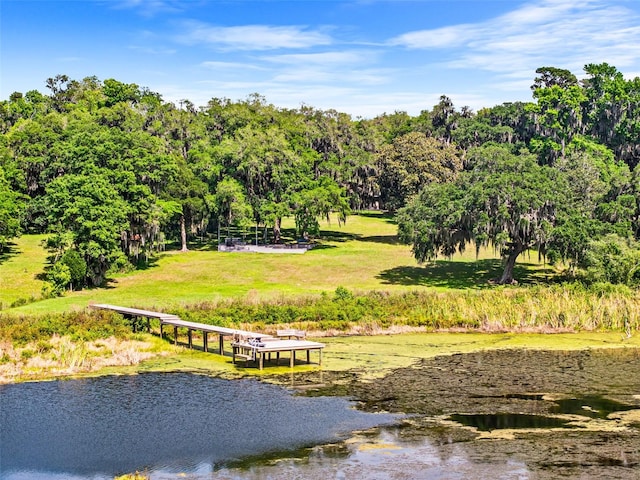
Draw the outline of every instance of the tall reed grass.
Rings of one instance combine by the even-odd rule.
[[[68,336],[74,341],[89,341],[114,336],[120,338],[125,338],[131,335],[130,325],[120,316],[111,312],[94,310],[54,313],[42,315],[20,315],[0,313],[0,340],[6,340],[19,345],[46,340],[55,335]]]
[[[236,300],[200,303],[171,311],[188,320],[228,326],[246,324],[262,327],[289,324],[316,331],[331,330],[346,331],[369,326],[372,331],[398,326],[421,327],[432,331],[444,329],[465,329],[485,331],[589,331],[603,330],[628,331],[640,329],[640,293],[628,288],[601,284],[588,287],[575,283],[557,285],[439,292],[433,291],[417,291],[404,293],[370,292],[345,295],[341,286],[335,296],[282,298],[260,303],[244,300]]]
[[[640,330],[640,292],[624,287],[597,285],[586,287],[576,282],[556,285],[521,287],[499,287],[490,289],[447,291],[417,291],[401,293],[390,293],[385,291],[351,292],[340,286],[334,295],[286,297],[261,302],[251,299],[238,299],[194,304],[168,310],[186,320],[225,326],[237,326],[267,331],[274,330],[280,325],[293,326],[323,334],[328,332],[373,333],[389,328],[408,327],[430,331],[463,329],[488,332],[507,331],[617,331],[629,332]],[[113,336],[127,338],[132,335],[129,323],[117,314],[99,310],[37,316],[18,316],[0,313],[0,340],[20,345],[47,339],[54,335],[68,335],[73,341],[89,341]],[[155,309],[153,305],[136,305],[137,307]]]

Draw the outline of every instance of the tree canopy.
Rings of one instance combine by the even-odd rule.
[[[475,113],[465,105],[458,109],[447,95],[415,117],[399,110],[363,120],[334,110],[323,111],[306,105],[296,109],[277,108],[256,93],[243,100],[213,98],[199,108],[189,101],[165,102],[162,96],[136,84],[94,77],[76,80],[62,74],[45,80],[46,92],[15,92],[0,104],[0,249],[21,232],[48,233],[69,241],[53,242],[55,264],[69,251],[67,270],[60,264],[52,276],[75,287],[102,284],[111,269],[134,268],[170,241],[187,251],[189,242],[225,228],[264,227],[263,241],[282,242],[281,222],[286,215],[295,219],[297,236],[318,236],[319,221],[334,211],[343,222],[351,211],[372,208],[398,211],[401,238],[410,243],[419,262],[451,253],[470,244],[495,246],[504,255],[506,268],[500,282],[513,281],[512,263],[524,250],[535,248],[552,260],[568,260],[572,270],[594,268],[591,253],[601,247],[593,243],[613,234],[633,250],[640,235],[640,79],[627,79],[610,64],[586,64],[582,81],[564,68],[545,66],[535,71],[531,102],[516,102],[484,108]]]
[[[504,148],[497,146],[485,146],[472,151],[472,167],[458,176],[453,182],[429,185],[403,209],[398,213],[400,239],[412,244],[415,257],[421,262],[434,259],[439,255],[450,256],[472,244],[476,247],[491,245],[500,251],[506,260],[504,271],[497,283],[510,283],[514,282],[513,269],[518,255],[532,248],[544,251],[552,237],[552,231],[557,221],[560,209],[567,208],[569,202],[566,197],[567,183],[558,170],[538,165],[534,156],[530,154],[514,155]]]

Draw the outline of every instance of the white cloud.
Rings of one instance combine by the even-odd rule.
[[[448,58],[442,65],[450,68],[477,69],[514,77],[514,71],[531,78],[535,68],[548,65],[571,69],[578,74],[586,63],[600,63],[605,61],[618,67],[635,66],[640,55],[640,18],[630,10],[601,0],[540,0],[530,2],[509,13],[484,22],[449,26],[437,29],[409,32],[391,39],[390,44],[404,46],[410,49],[429,49],[458,48],[447,52]]]
[[[210,69],[217,70],[263,70],[265,69],[257,65],[250,63],[235,62],[215,61],[205,61],[200,64],[200,66]]]
[[[310,82],[315,84],[322,82],[327,84],[346,85],[360,86],[371,85],[380,85],[388,83],[391,76],[387,70],[334,70],[318,68],[296,68],[294,69],[287,69],[277,72],[272,79],[273,82],[286,84],[291,83],[306,83]]]
[[[640,17],[617,0],[530,0],[512,7],[512,11],[485,21],[450,25],[432,29],[404,33],[380,44],[343,42],[327,33],[343,31],[324,27],[251,25],[222,27],[198,22],[182,23],[183,34],[178,41],[189,46],[212,48],[203,53],[197,48],[189,48],[189,57],[199,54],[191,83],[180,87],[181,79],[163,80],[166,84],[152,89],[163,92],[164,99],[176,102],[187,97],[197,105],[205,105],[212,97],[224,97],[238,100],[256,92],[266,97],[268,101],[284,108],[296,108],[302,104],[348,112],[355,116],[370,117],[386,112],[406,111],[413,115],[438,103],[440,94],[448,95],[458,108],[466,105],[476,110],[508,101],[531,101],[530,87],[535,76],[535,69],[542,66],[565,67],[580,77],[584,64],[606,62],[617,67],[629,78],[637,77],[640,66]]]
[[[458,25],[456,26],[450,26],[434,29],[409,32],[394,38],[390,40],[389,45],[399,45],[414,49],[457,47],[462,46],[478,36],[479,30],[475,27],[471,25]]]
[[[181,0],[119,0],[112,3],[112,8],[117,9],[131,9],[135,10],[143,16],[150,17],[163,13],[176,13],[182,11],[184,8]]]
[[[536,25],[551,22],[560,17],[570,14],[572,9],[576,7],[577,4],[585,7],[592,3],[590,0],[582,0],[579,4],[575,1],[559,0],[543,0],[537,3],[527,4],[516,10],[500,17],[501,21],[509,24],[522,26],[531,25]]]
[[[321,45],[328,45],[332,42],[330,36],[320,31],[309,30],[300,26],[285,26],[251,25],[225,27],[213,26],[198,22],[189,22],[184,26],[189,31],[178,37],[179,41],[188,44],[204,44],[226,50],[254,50],[258,51],[287,48],[296,49],[308,48]]]
[[[144,46],[133,45],[128,48],[147,55],[172,55],[176,53],[176,49],[172,48],[167,48]]]
[[[387,83],[391,69],[368,68],[369,64],[375,66],[377,55],[368,51],[331,51],[327,52],[265,56],[259,59],[270,65],[274,73],[271,81],[283,83],[293,82],[297,83],[306,82],[318,83],[320,82],[340,84],[342,85],[356,83],[369,85]]]
[[[200,82],[190,87],[186,87],[175,84],[157,84],[149,87],[154,91],[162,92],[164,100],[179,104],[180,100],[187,98],[197,106],[205,106],[211,98],[228,98],[234,101],[247,98],[251,94],[257,92],[265,97],[268,102],[283,108],[297,108],[304,104],[325,110],[332,109],[342,112],[347,112],[354,117],[371,118],[386,112],[405,111],[412,115],[418,115],[420,111],[430,109],[438,103],[441,92],[433,93],[412,89],[407,90],[389,89],[381,90],[351,83],[306,82],[252,81],[243,82],[211,80]],[[466,105],[476,111],[484,107],[497,104],[495,99],[484,95],[458,91],[446,93],[458,108]]]
[[[292,65],[354,65],[372,61],[374,56],[373,52],[351,51],[330,51],[330,52],[295,54],[288,54],[262,57],[263,60],[274,63]]]

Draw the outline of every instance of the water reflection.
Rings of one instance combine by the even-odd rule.
[[[570,414],[575,414],[585,416],[592,418],[607,418],[610,413],[631,410],[639,408],[637,406],[625,404],[596,395],[588,395],[575,398],[560,399],[553,401],[558,405],[552,410],[557,413]]]
[[[466,449],[465,443],[453,443],[439,444],[427,438],[411,442],[404,441],[395,428],[384,428],[373,436],[357,435],[345,444],[315,447],[296,458],[287,458],[272,462],[246,464],[224,468],[215,473],[216,480],[225,480],[276,479],[280,480],[299,479],[311,480],[342,479],[374,480],[387,479],[438,480],[459,480],[487,478],[515,479],[522,480],[531,478],[530,473],[524,462],[509,458],[493,459],[489,461],[473,458]],[[208,477],[201,477],[196,480],[203,480]]]
[[[343,438],[352,431],[394,421],[394,416],[367,414],[355,410],[346,399],[328,397],[310,398],[295,396],[281,387],[250,380],[231,381],[188,374],[146,374],[135,376],[117,376],[92,379],[34,383],[0,386],[1,409],[0,414],[0,478],[8,480],[29,479],[56,480],[63,478],[113,478],[115,474],[137,471],[173,473],[186,472],[197,474],[211,472],[216,464],[234,459],[315,445]]]
[[[496,413],[494,414],[455,414],[450,416],[449,419],[466,426],[471,426],[483,431],[490,431],[498,429],[519,429],[542,428],[570,428],[569,421],[553,417],[538,415],[525,414],[503,413]]]

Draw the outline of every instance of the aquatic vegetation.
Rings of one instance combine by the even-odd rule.
[[[149,480],[150,476],[136,472],[131,474],[127,474],[115,477],[114,480]]]
[[[413,291],[401,293],[374,291],[363,293],[351,292],[339,286],[334,296],[281,298],[257,303],[240,299],[202,303],[169,310],[187,320],[228,326],[241,324],[268,329],[284,324],[311,331],[318,335],[342,333],[375,334],[390,328],[402,326],[419,328],[428,331],[447,329],[462,329],[492,332],[507,331],[573,331],[614,330],[628,334],[640,328],[639,293],[628,289],[605,289],[600,286],[588,288],[575,283],[519,288],[503,288],[457,291]]]

